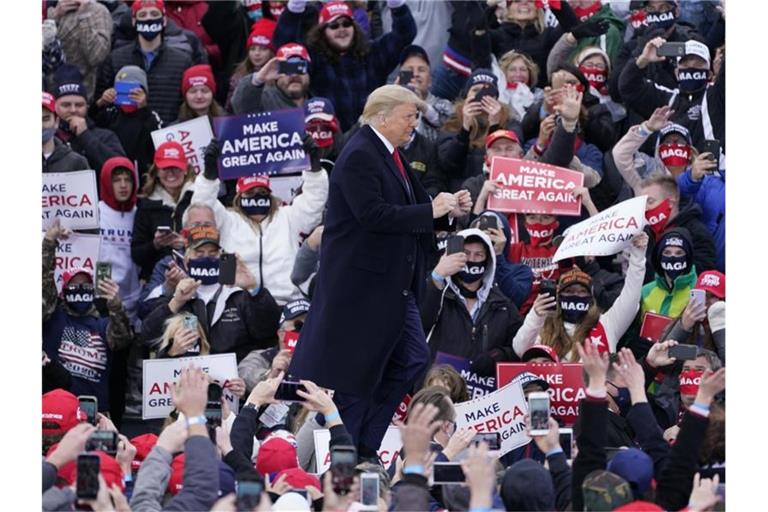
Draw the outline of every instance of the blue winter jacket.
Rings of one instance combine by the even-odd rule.
[[[686,172],[680,175],[677,179],[680,190],[681,197],[685,199],[691,199],[699,205],[703,211],[701,220],[711,233],[714,239],[716,251],[716,268],[721,272],[725,273],[725,169],[707,176],[698,182],[693,181],[690,167]]]
[[[530,293],[533,280],[533,274],[531,268],[524,264],[510,262],[504,257],[496,257],[496,267],[495,280],[503,294],[507,296],[519,309]],[[504,214],[490,210],[486,210],[480,215],[489,214],[493,214],[498,218],[507,241],[506,242],[502,255],[508,254],[510,245],[511,235],[511,229],[507,218]]]

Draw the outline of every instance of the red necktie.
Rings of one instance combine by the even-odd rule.
[[[396,165],[400,171],[401,174],[406,183],[408,183],[408,181],[404,166],[400,158],[399,153],[397,149],[395,149],[392,154]]]

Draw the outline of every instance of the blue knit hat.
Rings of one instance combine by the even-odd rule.
[[[53,93],[57,99],[63,96],[70,95],[78,95],[87,98],[87,91],[83,83],[83,76],[79,69],[75,65],[64,64],[58,68],[54,74],[54,81],[55,85]]]

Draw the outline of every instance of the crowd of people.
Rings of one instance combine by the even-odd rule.
[[[100,237],[98,262],[111,265],[108,278],[85,266],[65,268],[58,279],[56,250],[74,234],[63,219],[51,219],[42,240],[42,436],[43,510],[586,510],[723,510],[725,485],[725,1],[663,0],[276,1],[272,0],[42,0],[42,173],[93,170],[98,192],[99,228],[84,233]],[[390,464],[357,452],[353,478],[344,486],[316,460],[318,430],[330,431],[329,451],[354,444],[353,426],[345,425],[330,391],[304,379],[295,402],[277,399],[319,282],[325,297],[345,293],[344,276],[317,281],[330,188],[344,186],[333,167],[349,140],[371,123],[365,111],[369,95],[389,83],[411,90],[421,102],[411,135],[400,147],[411,176],[432,196],[456,194],[465,210],[433,235],[430,250],[417,252],[425,261],[418,315],[428,341],[430,366],[404,398],[407,410],[398,424],[403,447]],[[584,385],[572,446],[562,446],[559,430],[568,426],[553,412],[546,435],[529,434],[530,446],[500,456],[458,424],[455,406],[471,399],[466,375],[495,378],[499,362],[581,363]],[[274,175],[258,174],[227,180],[218,175],[222,143],[214,134],[201,162],[191,162],[178,141],[153,142],[153,131],[201,117],[215,118],[301,108],[305,123],[303,148],[309,159],[295,197],[287,197]],[[580,215],[495,211],[487,203],[502,185],[490,178],[495,157],[549,164],[583,174],[583,186],[568,192],[582,204]],[[645,195],[647,226],[618,254],[552,260],[567,228],[625,200]],[[219,421],[208,416],[212,384],[197,362],[182,370],[170,390],[174,409],[167,418],[142,419],[144,361],[234,353],[238,372],[219,384]],[[370,275],[372,284],[389,278],[387,254],[357,253],[347,277]],[[463,485],[432,484],[434,462],[460,462]],[[98,456],[98,493],[82,498],[83,454]],[[551,388],[545,380],[529,373],[518,379],[525,395]],[[378,499],[364,505],[363,475],[378,475]],[[435,362],[440,353],[467,360],[468,373]],[[643,328],[650,317],[666,319],[658,334],[650,338]],[[115,433],[116,447],[92,444],[100,432]],[[222,285],[225,263],[233,261],[234,280]],[[463,241],[458,251],[446,249],[457,236]]]

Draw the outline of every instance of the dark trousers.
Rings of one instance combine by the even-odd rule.
[[[403,330],[393,352],[388,361],[382,363],[386,365],[383,376],[372,396],[366,398],[345,393],[335,393],[334,400],[339,410],[343,423],[357,445],[358,453],[364,456],[374,456],[380,445],[397,407],[407,393],[411,391],[415,382],[423,376],[429,366],[430,356],[418,308],[411,293],[408,300]]]

